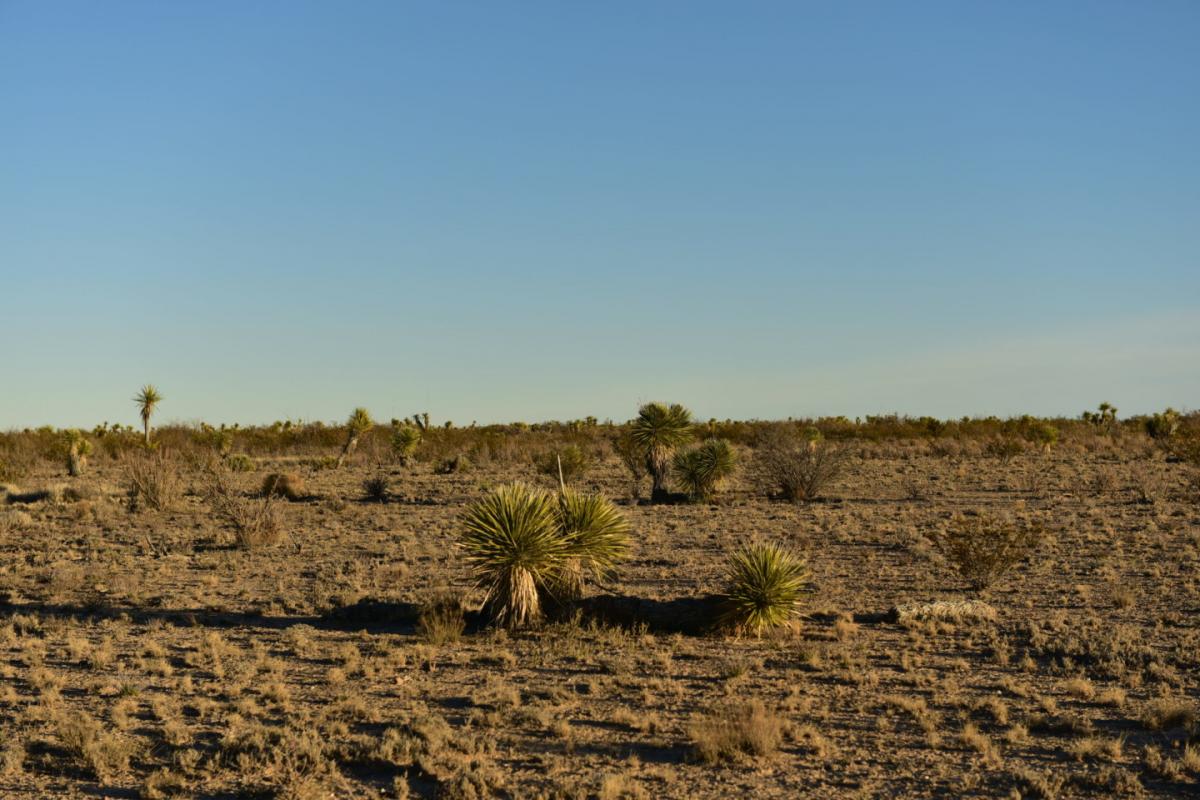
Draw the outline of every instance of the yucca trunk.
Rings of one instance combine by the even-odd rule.
[[[150,418],[148,414],[144,414],[142,417],[144,428],[144,440],[146,445],[149,446],[151,441],[151,437]]]
[[[70,476],[75,477],[82,475],[86,465],[86,457],[79,453],[77,449],[73,448],[68,453],[68,471]]]
[[[651,503],[666,502],[670,496],[667,482],[670,464],[670,451],[661,447],[653,447],[647,454],[646,460],[647,468],[652,480]]]
[[[343,449],[336,462],[336,467],[340,469],[348,457],[357,447],[360,436],[353,433],[348,439]]]

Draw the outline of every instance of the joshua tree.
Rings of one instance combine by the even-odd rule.
[[[360,437],[373,427],[374,423],[367,409],[359,407],[352,412],[347,421],[348,437],[336,464],[337,468],[341,468],[345,460],[357,447]]]
[[[144,429],[145,445],[149,445],[151,441],[150,432],[150,419],[162,397],[156,388],[150,384],[146,384],[133,400],[138,406]]]
[[[651,502],[662,502],[668,498],[667,480],[674,449],[690,440],[692,433],[691,412],[680,404],[667,405],[659,403],[650,403],[641,407],[638,418],[631,423],[630,439],[644,453],[647,469],[652,479]]]

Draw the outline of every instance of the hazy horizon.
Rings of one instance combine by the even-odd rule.
[[[158,420],[266,423],[282,418],[338,421],[358,405],[382,419],[425,411],[456,424],[631,417],[645,400],[684,402],[702,419],[886,415],[1072,417],[1107,400],[1127,415],[1196,407],[1200,386],[1200,11],[1197,3],[823,4],[612,3],[601,6],[354,3],[0,3],[0,298],[7,346],[0,379],[0,429],[138,422],[131,396],[146,382],[164,392]]]

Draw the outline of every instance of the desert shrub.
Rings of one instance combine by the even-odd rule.
[[[631,422],[629,432],[630,440],[641,452],[652,481],[651,501],[660,502],[669,498],[668,479],[672,456],[676,449],[689,441],[693,434],[691,412],[680,404],[649,403],[640,407],[638,417]]]
[[[134,510],[141,505],[157,510],[167,510],[173,508],[182,497],[183,483],[179,466],[174,457],[166,450],[131,452],[124,458],[124,470],[130,507]]]
[[[472,469],[472,461],[466,456],[460,454],[444,460],[435,467],[434,472],[441,475],[468,472]]]
[[[72,429],[63,432],[63,446],[68,474],[72,476],[82,475],[87,466],[87,459],[92,451],[92,445],[89,439],[78,430]]]
[[[261,495],[282,497],[290,501],[296,501],[304,499],[308,496],[306,484],[304,480],[299,474],[292,472],[286,473],[273,473],[265,476],[261,488]],[[239,470],[228,470],[234,472]]]
[[[234,485],[227,470],[219,464],[213,464],[208,468],[209,483],[206,493],[206,498],[215,517],[233,531],[235,546],[248,550],[277,545],[285,538],[279,509],[275,504],[278,495],[276,491],[265,491],[261,498],[246,497]]]
[[[250,457],[244,454],[235,454],[227,457],[225,461],[226,466],[231,472],[238,473],[243,473],[252,471],[254,467],[254,462]]]
[[[389,441],[390,447],[394,458],[401,464],[406,464],[414,455],[422,439],[421,431],[418,427],[395,420],[393,426]]]
[[[758,635],[787,623],[798,613],[809,576],[805,560],[777,543],[745,545],[732,554],[727,564],[727,588],[721,623],[737,631]]]
[[[534,458],[534,465],[538,473],[552,478],[557,481],[560,475],[559,466],[561,460],[561,476],[564,482],[573,483],[581,479],[591,465],[591,459],[585,451],[577,445],[572,444],[560,449],[549,451]]]
[[[446,591],[435,595],[421,605],[418,618],[417,629],[422,638],[429,643],[436,645],[454,643],[459,641],[465,628],[465,610],[461,599],[457,594]]]
[[[557,496],[518,483],[502,486],[468,508],[458,542],[484,594],[484,610],[495,622],[518,628],[536,621],[542,616],[543,600],[586,576],[599,574],[610,568],[626,552],[628,527],[610,503],[594,496],[578,495],[570,491]]]
[[[63,747],[79,765],[93,774],[98,781],[105,782],[128,767],[132,749],[129,743],[114,734],[105,732],[101,724],[85,712],[64,712],[58,713],[53,720],[55,732]]]
[[[790,426],[776,425],[764,431],[754,452],[751,469],[754,480],[761,490],[791,502],[809,501],[820,497],[824,490],[844,472],[850,452],[843,446],[832,443],[825,439],[803,442]]]
[[[192,441],[200,447],[211,451],[218,456],[224,457],[230,453],[233,443],[233,437],[231,432],[224,428],[217,428],[202,422],[199,430],[192,432]]]
[[[1169,438],[1178,430],[1180,423],[1180,414],[1171,408],[1167,408],[1164,412],[1155,413],[1143,419],[1143,427],[1148,436],[1157,441],[1163,441]]]
[[[677,479],[692,500],[699,501],[711,498],[725,480],[732,475],[737,463],[736,453],[727,441],[716,439],[710,439],[696,447],[676,453],[673,462],[674,471]]]
[[[688,734],[697,757],[705,763],[739,760],[747,756],[764,756],[775,752],[781,746],[787,722],[780,714],[767,708],[758,698],[747,700],[731,700],[722,706],[695,717],[688,726]]]
[[[978,590],[985,589],[1031,554],[1041,541],[1043,532],[1040,526],[1025,523],[1010,517],[992,515],[982,512],[968,515],[955,515],[938,542],[948,560],[971,586]]]
[[[1014,437],[1004,436],[999,436],[988,440],[984,446],[984,452],[989,456],[997,459],[1006,464],[1024,452],[1024,446],[1020,440]]]
[[[363,489],[365,498],[370,501],[382,503],[386,502],[389,497],[389,490],[388,479],[383,475],[377,475],[368,478],[363,481]]]

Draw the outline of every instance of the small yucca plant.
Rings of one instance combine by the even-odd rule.
[[[583,581],[588,577],[598,581],[605,580],[619,561],[625,557],[629,548],[630,524],[611,501],[597,494],[584,494],[565,488],[558,496],[558,523],[560,532],[567,543],[568,556],[551,588],[555,600],[562,602],[576,599],[582,595]]]
[[[711,439],[693,448],[676,454],[673,464],[677,479],[693,501],[700,501],[709,499],[733,472],[737,462],[736,453],[727,441],[719,439]]]
[[[565,602],[580,596],[585,578],[599,579],[608,574],[628,550],[629,525],[614,505],[602,497],[566,490],[555,495],[518,483],[500,487],[468,509],[459,539],[480,588],[485,592],[484,611],[496,622],[515,628],[536,622],[541,616],[544,601]]]
[[[361,407],[355,409],[349,417],[346,424],[347,430],[347,440],[336,462],[336,467],[340,468],[348,457],[356,448],[362,435],[368,431],[374,426],[374,422],[367,410]]]
[[[652,479],[652,502],[660,502],[668,498],[667,480],[673,452],[692,438],[692,419],[690,410],[678,404],[649,403],[640,407],[638,417],[631,423],[629,435],[631,441],[644,455],[648,472]]]
[[[730,558],[728,565],[728,586],[725,611],[722,621],[728,626],[738,631],[758,635],[787,623],[798,613],[809,575],[806,563],[802,557],[775,543],[747,545],[736,551]]]
[[[135,397],[134,402],[139,406],[139,414],[143,423],[145,444],[150,445],[150,422],[152,415],[163,398],[156,388],[150,384],[146,384]]]
[[[395,458],[402,464],[407,464],[409,460],[414,454],[422,439],[421,431],[417,427],[404,423],[393,426],[390,441],[391,450]]]

